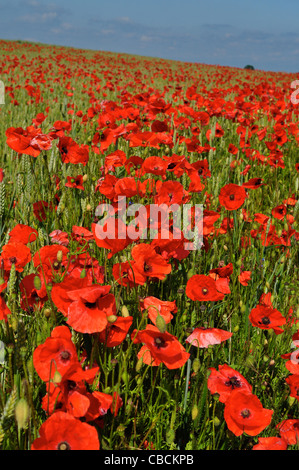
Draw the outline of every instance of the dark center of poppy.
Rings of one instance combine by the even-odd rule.
[[[243,409],[241,412],[241,416],[244,418],[249,418],[251,414],[249,409]]]
[[[77,385],[75,381],[71,380],[68,380],[67,383],[67,389],[70,391],[75,389]]]
[[[60,267],[60,262],[56,261],[54,261],[53,264],[53,269],[57,271]]]
[[[239,379],[235,376],[231,377],[228,378],[230,379],[225,382],[226,387],[227,386],[232,388],[232,389],[241,387],[241,383]]]
[[[15,264],[17,262],[17,258],[15,257],[10,257],[9,259],[11,263],[11,264]]]
[[[145,262],[144,265],[143,269],[144,267],[144,272],[150,272],[152,271],[152,267]]]
[[[65,350],[66,351],[62,351],[60,355],[60,357],[64,363],[65,360],[65,362],[69,360],[71,355],[69,352]]]
[[[167,168],[168,169],[170,170],[175,168],[176,164],[174,163],[170,163]]]
[[[96,308],[97,304],[97,302],[88,302],[88,301],[84,303],[85,306],[90,309]]]
[[[229,198],[230,200],[234,200],[235,199],[235,195],[234,194],[230,194]]]
[[[61,442],[57,445],[57,450],[71,450],[71,446],[65,441]]]
[[[202,293],[203,295],[207,295],[208,294],[208,290],[205,286],[203,289],[202,287]]]
[[[265,316],[266,317],[263,317],[261,321],[263,325],[268,325],[270,324],[270,320],[269,318]]]
[[[255,185],[260,185],[262,182],[261,178],[258,178],[255,183]]]
[[[203,169],[201,168],[199,168],[198,171],[198,175],[201,175],[203,173]]]
[[[61,149],[62,153],[67,154],[68,152],[68,148],[66,147],[62,147]]]
[[[156,339],[155,337],[154,343],[155,341],[155,346],[159,349],[163,347],[165,347],[165,340],[163,338],[159,337],[157,337]]]

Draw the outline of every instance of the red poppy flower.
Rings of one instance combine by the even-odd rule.
[[[89,159],[89,151],[87,145],[83,145],[79,146],[71,137],[66,137],[64,136],[59,138],[59,142],[57,147],[61,155],[62,161],[64,163],[81,164],[85,166]]]
[[[33,126],[30,126],[25,129],[21,128],[22,127],[16,128],[12,127],[6,130],[6,134],[7,140],[6,142],[9,147],[20,154],[25,154],[31,156],[35,158],[40,155],[41,149],[38,144],[38,140],[34,141],[34,138],[36,138],[41,134],[41,130],[37,129]]]
[[[295,399],[299,401],[299,376],[298,374],[294,374],[289,376],[285,379],[290,388],[290,396],[295,398]]]
[[[232,368],[226,364],[218,366],[218,371],[212,367],[210,369],[210,374],[207,382],[208,388],[211,394],[219,393],[219,402],[225,403],[227,399],[230,395],[232,391],[236,389],[241,390],[252,391],[252,386],[248,382],[243,376],[243,375],[236,370]]]
[[[83,370],[80,363],[75,363],[70,366],[61,377],[59,383],[49,382],[47,385],[47,392],[42,401],[42,407],[48,414],[52,414],[56,410],[64,411],[77,418],[85,418],[86,415],[90,406],[90,400],[91,394],[87,392],[86,383],[92,384],[99,370],[98,367]]]
[[[158,315],[162,316],[167,324],[172,320],[173,316],[177,311],[176,301],[164,301],[152,296],[150,296],[140,301],[141,312],[147,309],[147,313],[150,320],[156,325],[156,319]]]
[[[245,201],[247,196],[244,187],[234,184],[230,183],[221,188],[219,196],[219,201],[221,205],[226,209],[230,211],[235,210],[241,207]]]
[[[193,275],[188,281],[186,287],[186,295],[192,300],[197,301],[195,300],[202,301],[217,301],[223,299],[225,295],[217,290],[216,281],[209,276],[203,275]]]
[[[53,210],[53,208],[52,204],[45,201],[38,201],[34,203],[33,204],[33,212],[36,218],[41,222],[43,222],[47,217],[47,212]]]
[[[124,166],[126,161],[126,153],[121,150],[117,150],[112,153],[106,156],[104,166],[105,170],[105,174],[106,173],[110,171],[115,171],[115,168]]]
[[[186,352],[184,348],[176,337],[167,332],[161,333],[157,327],[149,324],[144,330],[134,330],[131,336],[131,338],[134,344],[139,343],[144,343],[145,349],[149,349],[151,360],[150,362],[145,362],[147,358],[143,357],[143,362],[158,366],[161,362],[169,369],[174,369],[182,367],[187,361],[190,355],[190,354]],[[154,360],[155,364],[151,364],[151,361]]]
[[[99,338],[100,342],[104,343],[108,347],[114,347],[120,345],[125,339],[132,324],[133,320],[133,316],[129,316],[125,317],[118,317],[113,323],[109,322],[105,329],[99,333]]]
[[[97,246],[101,248],[105,248],[109,250],[108,259],[109,259],[115,254],[123,250],[132,243],[132,240],[129,238],[126,224],[120,219],[116,218],[113,216],[105,219],[103,225],[99,223],[92,223],[92,232]]]
[[[191,334],[187,337],[186,341],[192,345],[199,348],[206,348],[211,345],[219,344],[224,341],[225,341],[231,337],[233,333],[221,329],[215,328],[206,328],[200,327],[202,328],[195,328]]]
[[[263,408],[262,404],[257,396],[246,390],[234,389],[225,402],[224,417],[229,430],[238,437],[244,433],[251,436],[256,436],[266,428],[271,423],[273,412],[273,410]]]
[[[40,310],[48,298],[46,289],[41,288],[40,290],[35,287],[35,278],[39,276],[33,273],[23,277],[20,283],[21,300],[20,303],[22,309],[26,311],[31,312],[35,309]]]
[[[68,256],[69,250],[67,247],[60,245],[46,245],[37,251],[33,257],[33,261],[34,265],[41,273],[41,280],[45,279],[47,281],[53,280],[56,273],[59,274],[63,273],[65,268],[68,263]]]
[[[51,290],[51,298],[54,304],[61,313],[66,317],[68,313],[68,306],[72,303],[72,299],[68,296],[68,292],[73,290],[77,290],[86,287],[92,284],[87,276],[83,278],[70,275],[65,276],[62,282],[54,283]]]
[[[169,206],[173,204],[178,204],[180,205],[186,202],[188,194],[184,189],[181,183],[177,181],[169,181],[161,182],[160,179],[157,183],[157,194],[155,198],[155,204],[161,205],[165,204]]]
[[[139,244],[134,246],[131,252],[132,256],[134,260],[133,268],[134,274],[138,280],[140,277],[144,284],[148,278],[157,278],[163,280],[171,271],[172,267],[161,255],[157,254],[152,246],[144,243]]]
[[[83,179],[83,175],[78,175],[75,177],[67,176],[67,182],[65,185],[66,187],[80,189],[80,190],[84,190],[85,189],[83,185],[84,180]]]
[[[242,271],[238,277],[239,282],[244,286],[248,286],[248,284],[251,279],[251,271]]]
[[[259,437],[258,440],[258,444],[257,444],[252,447],[252,450],[264,450],[262,451],[269,450],[281,450],[279,451],[287,450],[288,445],[286,441],[282,438],[281,438],[274,436],[272,437]]]
[[[279,334],[283,333],[283,329],[279,327],[286,323],[286,318],[276,309],[269,307],[265,307],[261,305],[257,305],[254,309],[251,310],[249,317],[249,319],[252,325],[261,329],[274,329],[275,334]]]
[[[24,268],[31,260],[31,252],[29,248],[22,243],[18,242],[10,242],[2,247],[2,251],[0,256],[0,260],[2,264],[3,269],[10,272],[12,265],[14,265],[17,272],[23,272]]]
[[[297,445],[299,441],[299,419],[294,419],[290,418],[292,419],[286,419],[276,425],[276,428],[279,432],[280,437],[284,439],[287,443],[289,445]]]
[[[23,224],[17,224],[9,233],[9,241],[12,242],[12,241],[22,243],[26,245],[33,242],[37,239],[38,235],[38,231],[35,229],[27,225]]]
[[[100,450],[100,445],[98,435],[96,428],[75,418],[69,414],[61,411],[57,411],[46,420],[41,426],[39,430],[40,437],[36,438],[32,444],[31,450]]]
[[[229,265],[224,266],[220,266],[217,268],[211,269],[209,272],[209,276],[213,278],[216,282],[216,287],[218,291],[224,294],[228,294],[231,293],[229,285],[230,279],[230,277],[233,272],[233,267],[232,263],[227,264]]]
[[[272,209],[271,213],[273,217],[279,220],[283,220],[287,212],[286,205],[284,204],[282,204]]]
[[[165,178],[166,176],[167,162],[160,157],[155,156],[151,156],[144,159],[141,169],[141,175],[150,174],[159,175]]]
[[[68,368],[75,363],[78,363],[78,358],[76,349],[71,339],[71,332],[67,326],[58,326],[53,329],[50,337],[47,338],[44,343],[40,344],[33,352],[33,364],[37,373],[42,380],[46,382],[52,379],[56,370],[62,375],[63,375]]]
[[[242,187],[249,189],[255,189],[261,186],[265,185],[262,178],[252,178],[247,182],[242,184]]]
[[[11,314],[11,311],[7,305],[5,301],[3,292],[0,292],[0,321],[3,320],[4,320],[5,324],[8,321],[7,316]]]
[[[120,285],[126,286],[133,287],[136,282],[137,285],[137,281],[134,278],[133,268],[132,267],[132,263],[128,262],[124,262],[122,263],[118,263],[114,264],[112,270],[112,274],[117,283]],[[142,277],[141,283],[143,284],[144,283],[143,278]]]
[[[66,246],[69,244],[68,233],[60,230],[53,230],[49,235],[53,243],[56,243],[60,245]]]
[[[104,286],[94,285],[76,290],[68,291],[67,294],[72,301],[68,307],[67,318],[67,323],[78,332],[85,333],[95,333],[103,331],[108,324],[107,316],[108,317],[116,314],[116,306],[114,294],[108,294],[112,286]]]

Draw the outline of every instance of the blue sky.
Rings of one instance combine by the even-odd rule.
[[[299,0],[293,0],[168,0],[116,0],[112,1],[92,0],[54,0],[47,2],[43,0],[0,0],[0,39],[17,39],[82,48],[119,52],[191,62],[240,67],[250,64],[258,69],[299,73]]]

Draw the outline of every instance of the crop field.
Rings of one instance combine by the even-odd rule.
[[[1,450],[173,450],[298,450],[299,441],[299,338],[298,271],[299,105],[293,84],[298,77],[292,74],[190,63],[0,39],[0,446]]]

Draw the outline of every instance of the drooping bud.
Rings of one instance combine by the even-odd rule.
[[[165,333],[166,331],[166,323],[164,317],[159,314],[158,314],[156,318],[156,326],[161,333]]]
[[[130,315],[128,310],[126,306],[124,305],[123,304],[121,311],[123,317],[128,317]]]

